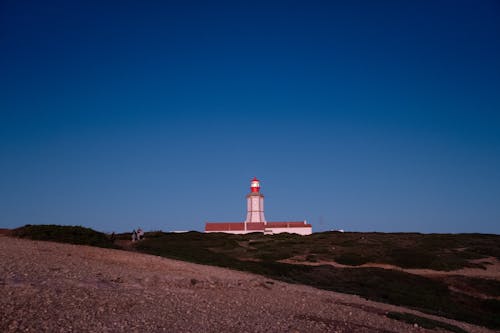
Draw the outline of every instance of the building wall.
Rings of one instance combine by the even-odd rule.
[[[239,230],[237,231],[205,231],[205,233],[213,233],[218,232],[232,234],[245,234],[253,232],[259,232],[257,231],[247,231],[243,230],[239,231]]]
[[[265,229],[265,233],[268,234],[275,234],[287,232],[288,233],[293,233],[301,235],[308,235],[312,234],[312,228],[310,227],[305,227],[281,228],[270,228],[266,227]]]

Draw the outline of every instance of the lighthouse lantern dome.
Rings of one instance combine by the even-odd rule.
[[[255,177],[254,177],[251,182],[251,188],[250,186],[251,192],[259,192],[260,190],[260,184],[259,180]]]

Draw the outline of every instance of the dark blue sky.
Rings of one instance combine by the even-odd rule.
[[[468,232],[500,233],[500,1],[413,1],[237,2],[95,1],[0,1],[0,227],[14,227],[29,223],[78,224],[105,231],[124,231],[140,226],[147,230],[202,230],[205,221],[243,221],[245,214],[245,199],[252,176],[260,178],[266,201],[267,220],[308,220],[316,231],[338,228],[361,231]]]

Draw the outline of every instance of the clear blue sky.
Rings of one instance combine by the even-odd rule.
[[[251,177],[259,177],[266,198],[266,218],[271,221],[308,219],[315,231],[339,228],[358,231],[476,232],[500,233],[500,4],[498,0],[462,1],[261,1],[194,2],[186,1],[31,1],[4,0],[0,2],[0,228],[43,223],[82,225],[105,231],[125,231],[140,226],[147,230],[202,230],[205,221],[242,221],[245,216],[245,200]]]

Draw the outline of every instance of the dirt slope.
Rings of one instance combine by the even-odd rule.
[[[3,295],[0,299],[0,332],[70,332],[307,332],[434,332],[384,317],[387,311],[409,312],[431,318],[435,317],[393,306],[367,301],[358,297],[320,290],[304,286],[287,284],[251,274],[166,259],[137,253],[65,244],[17,239],[0,235],[0,289]],[[453,324],[471,332],[492,332],[486,329],[467,324],[441,318],[436,319]]]

